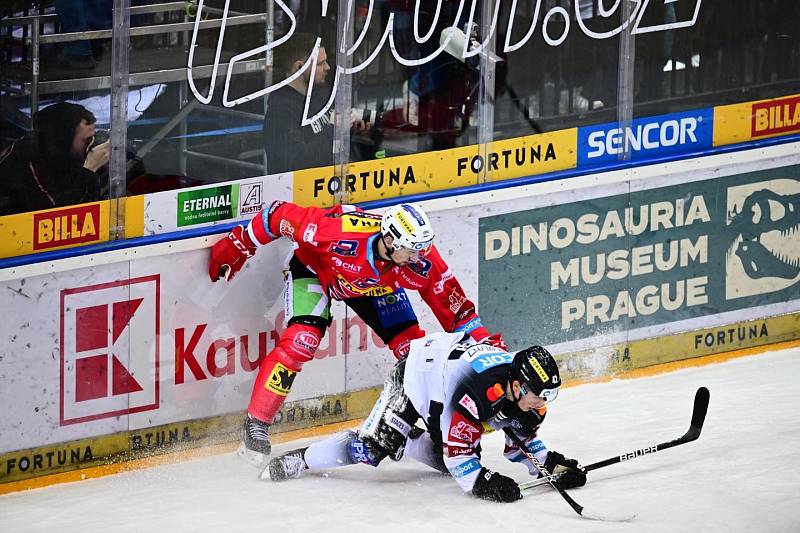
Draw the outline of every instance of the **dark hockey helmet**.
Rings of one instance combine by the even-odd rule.
[[[549,402],[555,400],[561,383],[558,366],[552,355],[543,346],[533,346],[516,352],[512,362],[511,375],[512,379],[519,381],[523,387],[523,393],[532,392]]]

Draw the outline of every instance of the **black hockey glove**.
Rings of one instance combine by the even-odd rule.
[[[476,497],[490,501],[501,502],[513,502],[522,498],[522,495],[518,485],[513,479],[493,471],[484,468],[482,468],[476,481],[473,487],[472,492]]]
[[[544,466],[551,474],[561,474],[555,484],[562,489],[569,489],[584,486],[586,482],[586,470],[574,459],[568,459],[558,452],[548,451],[547,457]]]

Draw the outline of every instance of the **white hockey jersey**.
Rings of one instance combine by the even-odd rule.
[[[416,410],[426,422],[432,439],[442,441],[444,465],[464,491],[471,491],[482,467],[479,454],[480,439],[487,430],[495,430],[509,425],[525,439],[534,437],[546,411],[526,413],[520,411],[515,403],[505,398],[505,389],[509,375],[509,366],[513,359],[513,354],[487,344],[477,343],[464,333],[437,333],[412,341],[409,355],[405,366],[404,391]],[[512,461],[521,460],[521,453],[515,453],[507,447],[505,456]],[[535,451],[547,453],[543,445]]]

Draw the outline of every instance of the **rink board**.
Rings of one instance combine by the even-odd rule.
[[[290,247],[283,241],[262,250],[231,283],[211,285],[207,277],[208,248],[219,236],[144,247],[16,268],[1,279],[4,308],[15,310],[0,324],[0,336],[4,346],[0,403],[8,406],[0,415],[0,483],[19,480],[231,438],[248,400],[258,362],[273,346],[283,326],[281,266]],[[742,202],[763,188],[780,201],[797,196],[798,146],[793,144],[430,201],[425,204],[438,231],[438,247],[469,296],[477,300],[484,320],[492,331],[503,331],[513,347],[544,342],[537,336],[522,337],[513,322],[498,323],[499,305],[487,290],[486,241],[485,219],[568,206],[574,208],[600,206],[603,199],[644,198],[666,205],[675,190],[689,207],[691,193],[711,184],[709,195],[738,186]],[[739,290],[759,289],[730,307],[700,303],[693,313],[656,314],[652,321],[602,329],[586,329],[546,342],[562,363],[566,379],[598,378],[639,367],[800,338],[798,280],[779,276],[762,284],[738,284]],[[341,304],[335,304],[333,325],[314,360],[301,373],[274,430],[280,431],[363,417],[368,411],[393,358],[371,332]],[[719,239],[715,231],[726,231],[728,218],[717,220],[723,195],[706,201],[707,217],[700,212],[698,220],[709,231],[681,236],[662,226],[665,240],[706,238],[710,244]],[[551,278],[536,271],[554,262],[531,253],[514,255],[510,241],[507,258],[526,259],[513,267],[528,269],[530,282]],[[561,294],[544,294],[516,311],[514,320],[545,319],[546,305]],[[410,296],[426,330],[440,329],[415,293]],[[795,257],[799,233],[792,231],[782,246],[784,259]],[[710,259],[689,277],[706,276],[720,284]],[[658,241],[617,242],[614,251],[653,246]],[[577,285],[577,296],[590,297],[598,284]],[[723,263],[736,255],[726,252],[714,259]],[[631,276],[631,291],[642,276]],[[516,296],[526,287],[509,286]],[[576,256],[562,255],[564,264]],[[614,209],[602,204],[604,214]]]
[[[145,196],[131,196],[117,200],[106,200],[39,211],[9,215],[0,217],[0,258],[48,252],[107,242],[115,239],[139,237],[143,235]]]
[[[550,345],[597,338],[725,313],[735,314],[753,308],[783,305],[800,294],[800,165],[734,172],[719,168],[711,174],[676,175],[582,190],[572,194],[543,195],[535,199],[541,206],[533,207],[524,199],[505,202],[479,219],[479,296],[482,312],[491,328],[502,329],[511,345],[538,343]]]

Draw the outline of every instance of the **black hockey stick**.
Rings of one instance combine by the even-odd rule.
[[[696,391],[690,427],[684,435],[674,440],[645,447],[584,466],[586,471],[590,471],[633,459],[697,440],[700,436],[707,412],[710,395],[709,390],[705,387],[701,387]],[[520,490],[526,490],[550,482],[543,477],[536,480],[520,484]]]
[[[585,508],[579,504],[562,488],[555,483],[556,479],[536,457],[530,452],[522,441],[510,428],[506,427],[504,431],[509,438],[515,443],[526,457],[539,471],[544,476],[540,479],[550,484],[564,499],[579,516],[593,520],[622,522],[632,520],[636,515],[618,518],[614,517],[605,517],[585,512]]]

